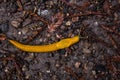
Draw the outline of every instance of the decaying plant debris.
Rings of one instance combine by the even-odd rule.
[[[30,0],[32,1],[26,0],[1,0],[0,3],[0,80],[120,80],[120,71],[119,69],[120,65],[120,8],[120,0]],[[83,38],[81,38],[80,42],[68,48],[62,50],[56,51],[49,53],[44,53],[39,54],[35,53],[29,53],[19,50],[13,46],[8,42],[8,39],[13,39],[26,44],[31,44],[35,45],[40,44],[48,44],[59,41],[64,38],[71,37],[76,36],[74,35],[78,35]]]

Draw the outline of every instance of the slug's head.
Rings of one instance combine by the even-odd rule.
[[[66,48],[78,42],[79,40],[79,36],[75,36],[75,37],[64,39],[57,43],[57,47],[60,49]]]

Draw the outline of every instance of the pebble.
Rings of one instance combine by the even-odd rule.
[[[83,48],[82,52],[86,54],[90,54],[91,52],[91,50],[86,48]]]
[[[26,58],[25,56],[25,60],[30,61],[35,57],[34,53],[29,54]],[[35,60],[34,59],[34,61],[35,61]]]
[[[53,75],[52,78],[52,80],[58,80],[56,75]]]
[[[19,31],[18,34],[21,35],[22,33],[23,32]]]
[[[48,70],[45,72],[49,73],[52,71]]]
[[[79,17],[73,17],[72,20],[72,22],[77,22],[79,19]]]
[[[89,70],[88,69],[87,63],[85,63],[84,66],[85,71]]]
[[[25,35],[28,31],[28,28],[26,27],[24,27],[21,32],[23,32],[21,33]]]
[[[85,41],[83,45],[85,49],[86,48],[88,48],[92,45],[90,43],[86,42]]]
[[[99,24],[96,20],[94,23],[94,27],[95,25],[97,27]]]
[[[10,68],[6,67],[4,71],[6,72],[10,72],[9,71],[8,69]]]
[[[42,10],[41,13],[41,15],[48,15],[49,13],[49,11],[47,10]]]
[[[67,21],[66,24],[66,26],[70,26],[71,25],[71,21]]]
[[[61,66],[61,62],[59,60],[55,60],[55,67],[58,68]]]
[[[96,75],[96,71],[94,70],[92,70],[92,74],[95,75]]]
[[[70,2],[68,3],[72,4],[76,4],[77,1],[75,0],[70,0]]]
[[[35,57],[34,53],[30,53],[32,54],[29,54],[29,58],[32,59]]]
[[[55,4],[58,4],[58,0],[53,0],[54,5]]]
[[[60,65],[59,64],[55,64],[56,68],[60,67]]]
[[[39,15],[46,16],[50,14],[49,10],[44,10],[38,9],[37,15],[38,14]]]
[[[46,3],[46,7],[49,8],[51,8],[53,5],[54,4],[53,1],[47,1]]]
[[[23,64],[22,71],[27,71],[28,69],[25,64],[24,66]]]
[[[114,20],[118,21],[117,20],[119,19],[119,15],[116,13],[114,13],[114,17],[115,15]]]
[[[81,64],[80,62],[77,62],[74,64],[75,68],[79,68]]]
[[[20,22],[16,21],[11,21],[11,25],[14,27],[18,28],[20,26]]]
[[[29,80],[30,76],[30,74],[27,74],[25,77],[25,79]]]

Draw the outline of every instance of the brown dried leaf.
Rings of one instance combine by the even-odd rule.
[[[64,15],[65,14],[58,12],[60,13],[58,13],[53,16],[52,17],[51,21],[52,19],[52,23],[49,25],[48,26],[48,31],[50,32],[54,32],[56,28],[62,24],[64,17],[63,19]]]

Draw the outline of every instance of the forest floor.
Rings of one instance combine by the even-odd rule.
[[[120,80],[120,0],[0,0],[0,80]],[[10,43],[7,39],[12,39],[25,44],[38,45],[50,44],[61,40],[65,38],[76,36],[76,35],[80,36],[80,41],[77,43],[67,48],[56,51],[43,53],[41,52],[37,53],[33,53],[25,52],[17,48]]]

